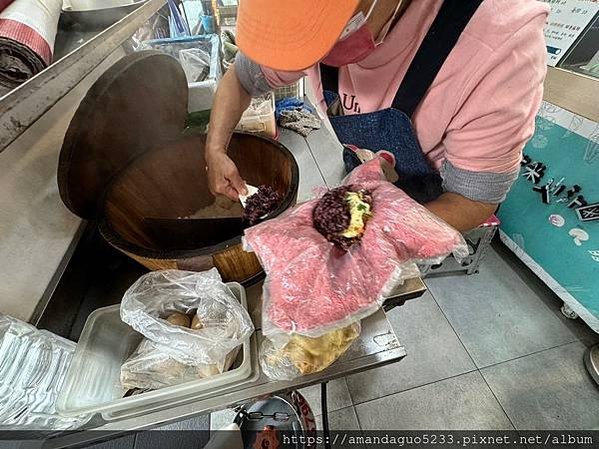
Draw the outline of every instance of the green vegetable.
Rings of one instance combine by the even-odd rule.
[[[189,113],[186,118],[186,126],[183,134],[186,135],[203,134],[207,133],[208,123],[209,125],[211,110],[203,110],[205,111],[200,111]]]

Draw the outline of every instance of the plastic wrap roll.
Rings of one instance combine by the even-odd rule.
[[[54,44],[63,0],[15,0],[0,13],[0,87],[11,89],[16,87],[34,76],[52,63]]]

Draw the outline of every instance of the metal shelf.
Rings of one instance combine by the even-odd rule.
[[[32,124],[48,111],[109,56],[116,49],[139,29],[141,25],[160,9],[165,4],[165,0],[150,0],[127,16],[86,42],[57,61],[45,70],[0,99],[0,153],[4,150]]]

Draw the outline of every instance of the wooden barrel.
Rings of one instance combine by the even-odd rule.
[[[208,189],[204,168],[203,153],[205,136],[186,138],[143,155],[137,159],[121,172],[111,184],[104,198],[100,209],[99,220],[100,231],[107,241],[152,270],[173,268],[198,271],[216,267],[226,281],[247,282],[263,271],[255,255],[244,251],[241,244],[241,235],[236,235],[215,245],[193,249],[179,249],[170,242],[168,236],[155,236],[144,217],[187,217],[202,208],[214,203],[215,199]],[[295,203],[298,189],[298,171],[296,163],[290,152],[278,142],[248,134],[235,133],[230,143],[229,154],[236,163],[243,178],[251,185],[271,185],[280,195],[283,200],[271,216],[277,216]]]
[[[216,267],[226,281],[249,282],[263,271],[254,253],[243,252],[240,235],[229,236],[218,244],[204,245],[199,242],[197,248],[178,248],[170,242],[168,235],[157,235],[150,230],[144,217],[167,218],[186,217],[215,201],[208,188],[203,153],[206,136],[184,136],[187,111],[188,88],[185,76],[178,62],[173,58],[155,51],[145,51],[129,55],[119,61],[97,80],[81,103],[70,124],[61,151],[58,172],[58,184],[62,200],[69,209],[82,218],[97,219],[101,234],[111,244],[150,269],[181,269],[198,271]],[[283,199],[272,218],[295,204],[299,183],[298,167],[292,154],[281,144],[271,139],[243,133],[234,133],[228,152],[237,165],[243,178],[251,185],[269,185],[276,189]]]

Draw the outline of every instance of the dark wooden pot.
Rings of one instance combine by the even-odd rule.
[[[199,243],[197,248],[178,248],[169,242],[168,236],[155,234],[148,226],[145,217],[173,218],[187,216],[213,203],[214,199],[208,188],[203,156],[205,136],[186,136],[182,135],[187,108],[187,84],[182,70],[175,59],[157,52],[150,51],[132,54],[122,59],[98,80],[82,102],[71,123],[64,142],[59,165],[58,180],[61,197],[69,209],[83,218],[96,218],[102,235],[112,245],[152,270],[173,268],[198,271],[216,267],[226,281],[249,282],[263,271],[254,254],[242,251],[241,235],[229,236],[219,244],[206,246]],[[270,216],[276,216],[295,204],[298,187],[298,167],[292,154],[281,143],[251,134],[235,133],[230,143],[229,154],[236,163],[243,178],[252,185],[268,184],[274,187],[283,197],[282,205]]]

